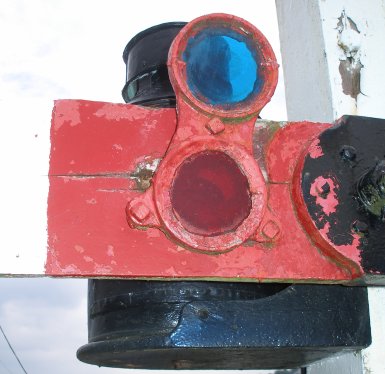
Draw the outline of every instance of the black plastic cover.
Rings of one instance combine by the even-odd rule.
[[[126,46],[123,53],[123,59],[126,64],[126,83],[122,91],[123,100],[127,103],[155,107],[175,107],[175,95],[169,80],[167,65],[168,51],[173,40],[180,30],[187,23],[183,22],[171,22],[158,25],[145,30],[135,36]]]

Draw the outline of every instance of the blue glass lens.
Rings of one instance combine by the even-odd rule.
[[[190,38],[182,57],[186,64],[187,82],[190,90],[196,98],[209,104],[221,106],[236,104],[250,97],[250,95],[258,93],[260,84],[260,79],[258,75],[258,65],[256,60],[249,48],[245,40],[239,35],[233,37],[230,30],[220,33],[214,29],[207,29]]]

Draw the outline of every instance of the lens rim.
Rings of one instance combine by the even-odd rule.
[[[261,222],[266,209],[267,195],[267,188],[262,172],[256,163],[252,155],[243,147],[229,147],[227,142],[222,140],[209,137],[205,137],[194,142],[187,141],[182,143],[177,147],[171,150],[167,158],[162,161],[156,174],[154,186],[154,199],[158,216],[159,216],[163,226],[179,242],[188,246],[189,249],[193,249],[200,251],[215,253],[220,253],[228,251],[240,245],[248,239],[255,233]],[[205,151],[212,150],[222,152],[234,160],[238,167],[248,180],[251,203],[251,209],[249,214],[235,229],[216,236],[206,236],[190,232],[183,224],[173,210],[170,191],[171,192],[176,172],[185,160],[194,155]]]
[[[169,52],[168,61],[169,76],[178,99],[178,93],[181,92],[183,97],[194,106],[209,114],[213,114],[221,118],[238,119],[246,118],[258,114],[261,110],[270,100],[275,90],[278,80],[278,64],[273,49],[263,34],[254,26],[241,18],[231,15],[218,13],[207,16],[200,17],[187,24],[179,33],[174,40]],[[254,51],[251,51],[254,56],[257,56],[256,61],[258,68],[258,75],[262,82],[259,92],[238,103],[223,106],[210,104],[198,99],[190,89],[188,85],[186,63],[183,56],[190,39],[205,30],[205,29],[215,28],[229,30],[229,34],[240,34],[240,38],[245,39],[249,48],[255,46]]]

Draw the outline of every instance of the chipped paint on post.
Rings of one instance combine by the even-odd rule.
[[[379,103],[385,102],[385,72],[382,65],[385,60],[385,50],[383,46],[383,37],[385,33],[385,6],[383,0],[372,0],[368,2],[350,0],[276,0],[282,54],[284,58],[283,65],[288,116],[290,121],[310,120],[314,121],[331,122],[346,114],[353,114],[372,117],[384,118],[385,106]]]
[[[342,87],[344,95],[350,95],[355,101],[357,106],[357,97],[360,92],[361,70],[363,66],[360,60],[361,52],[361,34],[355,22],[348,16],[346,14],[344,9],[338,20],[337,26],[338,34],[338,44],[341,50],[339,70],[341,77]]]
[[[383,64],[385,60],[385,50],[383,46],[383,35],[385,35],[385,6],[383,1],[377,0],[366,3],[352,0],[326,1],[316,1],[319,6],[321,24],[323,32],[326,61],[330,77],[324,84],[331,84],[330,89],[334,120],[345,114],[352,114],[383,118],[385,117],[385,107],[377,104],[385,101],[385,93],[384,89],[385,75]]]
[[[311,119],[316,120],[331,121],[349,113],[385,119],[385,73],[384,69],[385,53],[383,42],[385,31],[385,2],[381,0],[360,1],[352,0],[276,0],[282,52],[289,120]],[[346,373],[383,374],[385,370],[384,352],[385,322],[384,312],[385,306],[385,289],[381,287],[372,287],[368,289],[372,332],[372,345],[363,352],[363,367],[358,363],[353,365],[351,360],[345,361],[354,367],[343,366]],[[356,70],[349,78],[346,73],[344,85],[340,69],[341,62],[345,71],[349,68],[346,55],[353,52],[354,58],[349,56]],[[332,365],[326,364],[319,369],[310,367],[309,372],[313,374],[337,371]],[[337,27],[342,14],[345,18],[347,30],[342,36],[343,29]],[[311,95],[315,91],[323,95]]]

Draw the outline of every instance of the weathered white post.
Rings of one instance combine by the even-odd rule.
[[[384,69],[385,53],[384,43],[385,31],[385,2],[381,0],[359,1],[353,0],[276,0],[284,74],[288,120],[333,121],[345,114],[385,118],[385,73]],[[369,289],[370,312],[373,344],[362,353],[363,363],[352,355],[341,368],[341,361],[336,360],[309,368],[310,373],[365,373],[380,374],[385,373],[385,318],[383,312],[385,308],[385,288],[375,287]]]

